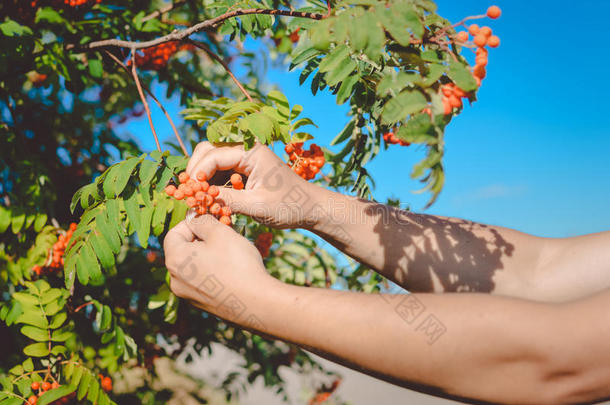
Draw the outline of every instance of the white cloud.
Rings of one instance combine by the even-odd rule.
[[[457,195],[453,199],[454,203],[458,204],[462,204],[491,199],[500,198],[515,197],[521,195],[526,191],[526,187],[522,185],[512,186],[501,184],[492,184],[475,189],[475,190]]]

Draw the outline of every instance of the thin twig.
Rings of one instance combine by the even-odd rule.
[[[250,102],[254,102],[252,98],[248,92],[232,72],[230,68],[226,62],[218,55],[209,49],[205,44],[188,39],[184,42],[186,42],[193,45],[207,53],[211,57],[223,66],[228,75],[230,76],[237,86]]]
[[[187,3],[187,1],[177,1],[170,4],[143,17],[141,21],[144,22],[156,18],[161,15],[166,13]]]
[[[75,313],[78,312],[84,308],[88,306],[93,304],[93,302],[91,301],[89,302],[87,302],[81,305],[74,310]]]
[[[152,92],[145,84],[141,84],[144,90],[148,93],[158,106],[163,112],[168,120],[173,130],[175,136],[185,156],[190,156],[184,144],[174,123],[171,117],[163,105]],[[128,67],[122,62],[113,54],[105,49],[105,53],[111,58],[129,74],[131,73]]]
[[[158,150],[162,153],[162,150],[152,120],[150,109],[148,103],[144,94],[137,74],[136,65],[136,50],[132,47],[131,59],[132,57],[132,75],[135,82],[142,102],[146,111],[149,122],[156,144]]]
[[[177,41],[181,41],[193,34],[201,31],[213,29],[225,20],[243,15],[257,14],[274,15],[305,18],[320,20],[324,18],[324,15],[315,13],[293,11],[272,9],[238,9],[228,12],[216,17],[199,23],[189,28],[182,30],[176,30],[169,34],[152,40],[141,42],[135,42],[116,39],[110,39],[91,42],[87,44],[81,45],[70,44],[66,45],[66,50],[74,49],[83,51],[107,47],[117,47],[128,48],[134,50],[152,47],[166,42]]]

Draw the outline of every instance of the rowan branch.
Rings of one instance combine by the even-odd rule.
[[[149,48],[166,42],[177,41],[183,41],[191,35],[202,31],[206,31],[214,29],[221,23],[228,19],[244,15],[257,14],[287,16],[292,17],[307,18],[317,20],[325,18],[322,14],[284,10],[270,9],[237,9],[223,14],[214,18],[198,23],[193,26],[183,30],[177,30],[167,35],[152,40],[141,42],[135,42],[116,39],[110,39],[91,42],[87,44],[81,45],[70,44],[66,45],[66,50],[73,50],[83,51],[109,47],[115,47],[128,48],[134,50]]]
[[[152,92],[145,84],[141,84],[144,90],[155,102],[160,109],[161,109],[168,120],[173,130],[175,136],[184,154],[185,154],[188,158],[189,154],[184,144],[174,123],[171,117],[163,105]],[[131,73],[128,67],[122,62],[113,54],[106,50],[104,52],[118,64],[122,68],[129,74]]]
[[[146,111],[149,122],[156,144],[158,150],[162,153],[162,150],[152,120],[150,109],[148,103],[144,94],[143,93],[139,78],[137,74],[136,65],[136,52],[133,48],[131,53],[132,63],[132,68],[131,72],[134,80],[136,84],[140,97]]]
[[[188,39],[185,42],[193,45],[207,53],[211,57],[215,60],[222,65],[225,70],[232,79],[237,86],[250,102],[254,102],[252,98],[248,92],[235,76],[226,62],[218,55],[212,51],[205,44]]]

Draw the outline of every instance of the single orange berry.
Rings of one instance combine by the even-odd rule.
[[[232,213],[232,211],[230,207],[228,206],[223,206],[221,209],[221,215],[224,216],[230,216]]]
[[[501,15],[501,10],[498,6],[494,5],[488,8],[487,13],[486,13],[489,18],[496,19],[500,17]]]
[[[490,28],[491,27],[485,26],[480,28],[479,34],[485,35],[486,37],[490,37],[492,34],[492,29]]]
[[[484,79],[486,76],[486,71],[484,66],[476,66],[473,73],[474,76],[480,78],[480,79]]]
[[[190,179],[189,175],[185,172],[183,172],[179,174],[179,179],[180,183],[185,183]]]
[[[477,35],[479,32],[479,27],[477,24],[473,24],[468,27],[468,32],[473,36]]]
[[[209,187],[208,192],[209,195],[215,198],[216,197],[218,196],[220,192],[219,188],[215,185],[213,185]]]
[[[29,397],[27,402],[28,402],[29,405],[35,405],[37,402],[37,396],[33,395]]]
[[[173,196],[175,192],[177,189],[175,185],[171,185],[171,184],[167,186],[166,185],[165,191],[168,196]]]
[[[474,38],[474,43],[479,47],[483,47],[485,46],[487,42],[487,38],[485,35],[481,34],[477,34]]]
[[[197,207],[197,214],[200,215],[205,215],[207,212],[207,208],[205,206],[201,205]]]
[[[210,186],[208,182],[207,181],[203,181],[200,183],[201,189],[201,191],[207,192]]]
[[[287,144],[285,147],[285,152],[289,154],[293,153],[295,148],[293,144]]]
[[[60,387],[60,384],[56,381],[54,381],[51,385],[51,389],[55,389]]]
[[[468,32],[464,31],[462,31],[458,33],[456,37],[458,41],[463,42],[467,42],[469,38],[469,36]]]
[[[42,385],[42,390],[44,391],[48,391],[51,387],[51,383],[47,382],[43,382]]]
[[[185,196],[189,197],[194,195],[194,192],[192,188],[188,186],[185,186],[183,190]]]
[[[500,38],[497,36],[492,36],[488,39],[487,44],[487,45],[493,48],[497,48],[500,44]]]
[[[198,181],[203,182],[203,181],[207,181],[207,176],[205,172],[201,171],[199,171],[196,176]]]
[[[194,197],[197,201],[202,202],[204,201],[206,194],[206,193],[202,191],[199,191],[195,193]]]
[[[208,207],[212,205],[214,201],[214,196],[213,198],[210,194],[206,195],[204,202],[205,206]]]
[[[219,215],[221,211],[221,207],[219,203],[213,203],[209,209],[209,212],[213,215]]]
[[[189,179],[186,183],[187,186],[193,188],[194,185],[199,183],[194,179]]]
[[[480,56],[482,57],[477,57],[475,60],[476,65],[487,66],[488,62],[488,60],[486,57]]]
[[[35,391],[39,390],[40,387],[40,383],[38,382],[32,382],[31,387],[31,389]]]
[[[174,198],[178,200],[182,200],[184,197],[185,196],[183,191],[179,189],[177,190],[176,190],[173,196]]]
[[[71,223],[69,227],[70,231],[74,231],[76,230],[78,225],[75,223]]]
[[[226,225],[230,226],[232,223],[231,218],[227,216],[221,216],[219,220],[219,222],[220,222]]]
[[[242,176],[237,173],[235,173],[231,175],[230,180],[231,184],[234,186],[237,184],[243,184]]]
[[[191,208],[195,207],[198,203],[195,197],[191,196],[189,196],[186,200],[186,204]]]

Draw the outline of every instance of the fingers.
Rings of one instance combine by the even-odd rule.
[[[203,152],[200,158],[196,161],[194,156],[191,160],[187,169],[189,176],[194,177],[201,171],[205,173],[208,179],[213,177],[217,170],[234,170],[247,176],[250,174],[250,170],[245,168],[242,161],[246,153],[242,146],[220,147],[217,148],[212,146],[212,149],[202,148]]]
[[[230,207],[232,212],[235,213],[251,216],[255,216],[260,215],[260,211],[265,208],[257,191],[249,190],[237,190],[230,188],[221,187],[219,196],[216,198],[226,205]]]
[[[201,142],[197,144],[189,161],[186,169],[187,173],[191,173],[192,169],[201,159],[208,151],[215,148],[211,143],[206,141],[207,142]]]
[[[204,242],[209,239],[215,234],[220,235],[230,228],[220,222],[212,215],[202,215],[196,216],[189,213],[189,214],[184,222],[189,229],[196,237]]]
[[[184,253],[191,246],[189,246],[195,239],[195,235],[186,224],[186,222],[182,221],[169,231],[166,236],[163,243],[166,260],[166,264],[168,268],[181,261],[182,261]]]

